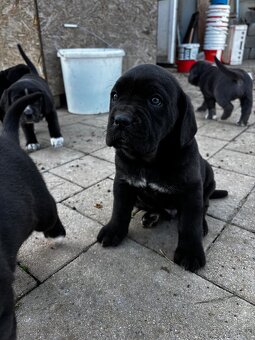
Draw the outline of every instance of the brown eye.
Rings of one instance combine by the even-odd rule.
[[[151,99],[151,104],[155,106],[160,106],[162,103],[162,101],[160,97],[158,96],[153,96]]]

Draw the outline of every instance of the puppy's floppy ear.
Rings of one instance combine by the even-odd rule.
[[[181,92],[178,101],[178,108],[180,120],[180,143],[181,147],[182,147],[191,141],[195,135],[197,131],[197,126],[195,117],[194,110],[189,97],[181,90]]]

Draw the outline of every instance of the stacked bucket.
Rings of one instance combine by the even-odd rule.
[[[221,59],[222,52],[225,48],[226,40],[228,32],[229,19],[230,11],[230,6],[221,4],[214,5],[209,6],[207,13],[206,26],[204,42],[204,49],[205,59],[213,62],[216,55],[218,59]]]

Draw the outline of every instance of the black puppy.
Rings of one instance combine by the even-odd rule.
[[[199,154],[198,147],[194,136],[197,130],[193,109],[189,99],[182,90],[178,83],[170,73],[158,66],[145,64],[136,67],[126,72],[116,83],[111,92],[110,112],[107,130],[106,141],[107,145],[115,147],[116,151],[115,163],[116,167],[116,174],[114,182],[114,199],[112,217],[108,224],[102,228],[98,235],[98,240],[104,246],[117,246],[127,234],[132,210],[134,206],[142,207],[149,214],[163,214],[168,210],[177,209],[179,221],[178,227],[179,233],[179,239],[177,248],[175,252],[174,261],[189,270],[194,271],[205,265],[205,256],[202,244],[202,235],[207,233],[208,229],[205,217],[209,202],[209,198],[223,197],[227,195],[226,191],[215,191],[215,182],[212,168]]]
[[[198,109],[198,111],[206,111],[208,108],[208,112],[206,115],[206,119],[216,119],[215,103],[217,102],[223,109],[224,111],[221,117],[222,120],[229,118],[233,110],[233,106],[231,102],[236,99],[240,99],[241,109],[241,116],[237,124],[241,126],[246,126],[252,109],[253,97],[252,88],[253,90],[253,83],[248,73],[240,69],[230,69],[226,67],[215,57],[215,60],[217,67],[213,66],[210,62],[203,61],[199,61],[191,67],[188,80],[192,85],[199,86],[204,98],[203,104]]]
[[[20,45],[18,45],[19,51],[26,62],[31,72],[23,76],[4,91],[0,103],[0,119],[2,120],[9,107],[18,99],[34,92],[39,92],[43,94],[37,101],[27,105],[24,110],[21,120],[21,125],[26,138],[26,146],[28,150],[36,150],[40,148],[40,145],[37,140],[34,130],[34,122],[38,122],[44,118],[47,120],[51,141],[52,147],[59,147],[63,145],[64,140],[61,134],[56,110],[54,106],[54,100],[48,85],[44,79],[40,77],[35,67],[23,51]]]
[[[6,90],[9,86],[10,86],[24,75],[31,72],[28,66],[21,64],[14,66],[4,70],[0,71],[0,99],[5,89]]]
[[[10,108],[7,112],[3,123],[4,127],[2,135],[0,137],[0,175],[1,179],[0,194],[1,199],[0,208],[0,297],[0,336],[1,340],[12,340],[16,339],[16,325],[14,309],[14,296],[12,286],[14,278],[13,274],[15,269],[17,252],[22,244],[34,230],[43,232],[46,237],[54,237],[65,236],[66,232],[58,216],[56,204],[49,192],[42,177],[30,157],[20,148],[18,136],[19,121],[21,114],[26,106],[39,98],[41,94],[36,93],[17,100]]]

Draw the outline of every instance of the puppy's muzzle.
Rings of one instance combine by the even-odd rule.
[[[32,124],[33,120],[33,115],[34,111],[29,104],[24,110],[23,112],[25,117],[24,117],[27,123],[31,122]]]

